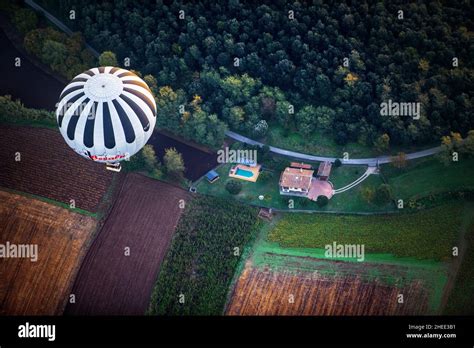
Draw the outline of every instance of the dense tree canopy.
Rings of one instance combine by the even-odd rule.
[[[395,1],[387,3],[300,1],[206,1],[196,2],[159,0],[152,3],[127,0],[97,2],[92,0],[59,2],[44,0],[40,1],[85,35],[87,41],[100,51],[109,50],[115,52],[120,64],[128,57],[132,68],[155,77],[159,87],[167,86],[178,95],[175,104],[185,103],[197,95],[201,97],[200,110],[192,113],[192,134],[199,133],[199,125],[212,123],[222,131],[221,120],[229,128],[251,134],[262,118],[270,124],[278,122],[291,131],[298,131],[307,137],[314,136],[315,132],[322,131],[332,135],[338,143],[357,141],[371,146],[387,133],[391,144],[422,143],[431,142],[452,131],[464,133],[474,128],[473,109],[473,9],[468,2],[432,2],[424,4]],[[380,116],[380,104],[389,100],[400,102],[421,102],[421,118]],[[216,133],[203,130],[193,138],[208,143],[216,144]],[[167,128],[177,129],[179,120],[173,115]],[[71,8],[77,11],[76,20],[70,21],[67,17]],[[175,105],[168,106],[171,114],[176,113]]]

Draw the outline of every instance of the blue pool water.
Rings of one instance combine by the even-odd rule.
[[[236,176],[237,175],[249,178],[253,176],[253,172],[239,168],[237,168],[236,172]]]

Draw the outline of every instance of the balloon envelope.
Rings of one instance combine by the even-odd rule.
[[[137,153],[146,143],[152,134],[156,121],[156,106],[154,98],[147,84],[135,74],[124,69],[113,67],[99,67],[90,69],[76,76],[62,91],[56,112],[56,117],[60,131],[67,144],[81,156],[101,163],[115,163],[125,159]]]

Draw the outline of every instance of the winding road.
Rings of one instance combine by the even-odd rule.
[[[270,151],[277,154],[293,158],[311,161],[326,161],[333,162],[338,158],[334,157],[325,157],[305,154],[293,151],[287,150],[272,146],[270,146]],[[350,159],[346,160],[340,159],[343,164],[376,166],[379,164],[391,163],[393,157],[389,155],[370,158]],[[266,144],[251,139],[237,133],[228,130],[225,135],[235,140],[251,145],[265,146]],[[439,152],[441,148],[438,147],[428,149],[407,154],[406,155],[406,160],[410,160],[430,156]]]

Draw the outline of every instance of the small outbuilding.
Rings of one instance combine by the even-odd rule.
[[[213,183],[219,179],[220,177],[218,173],[214,170],[210,170],[205,176],[208,181],[208,182]]]
[[[332,163],[327,161],[325,162],[321,162],[318,169],[317,176],[318,176],[320,180],[328,180],[328,178],[329,178],[332,166]]]

